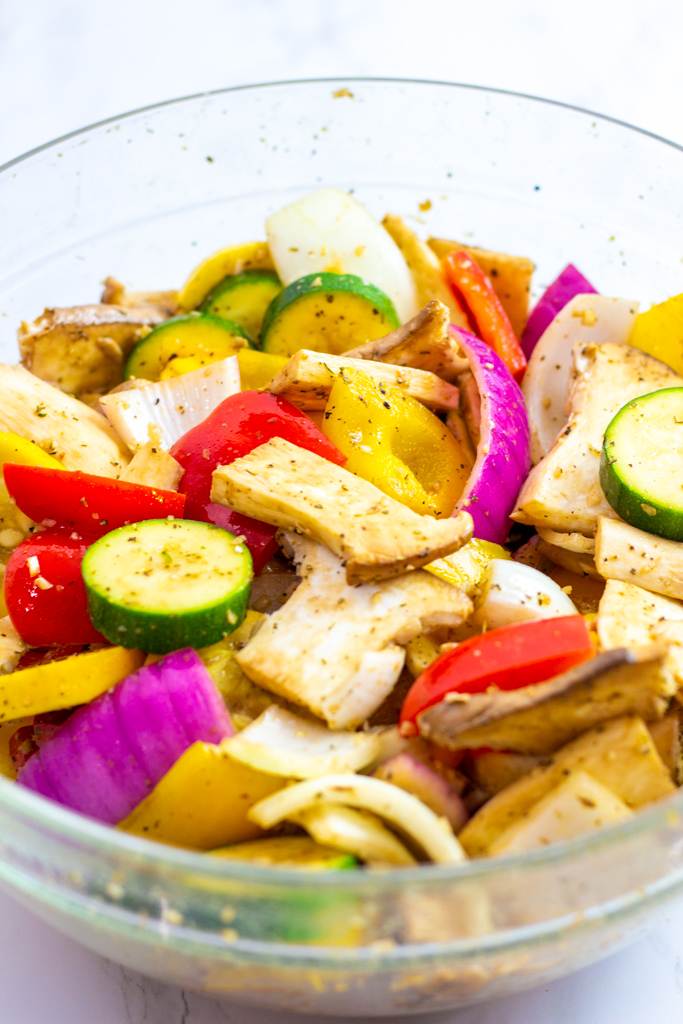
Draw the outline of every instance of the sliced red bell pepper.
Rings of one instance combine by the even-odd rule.
[[[464,251],[455,250],[443,258],[443,270],[447,281],[457,298],[464,303],[476,325],[478,334],[503,360],[514,378],[519,384],[525,372],[527,360],[503,307],[488,278],[471,256]]]
[[[275,535],[277,528],[240,514],[210,500],[213,473],[217,466],[229,464],[274,437],[280,437],[317,454],[341,466],[347,459],[318,428],[309,416],[281,397],[266,392],[246,391],[227,398],[200,424],[181,437],[171,449],[171,454],[185,470],[180,486],[186,497],[185,518],[213,523],[244,537],[252,555],[254,570],[258,574],[277,549]]]
[[[15,668],[19,670],[49,663],[53,661],[64,659],[83,652],[87,649],[88,645],[82,644],[70,644],[54,647],[29,648],[21,656]]]
[[[67,471],[37,466],[4,464],[3,475],[8,491],[20,510],[35,522],[55,524],[84,532],[95,537],[127,524],[150,519],[173,517],[182,519],[185,501],[183,494],[148,486],[75,471]]]
[[[547,680],[592,657],[594,653],[587,624],[581,615],[561,617],[522,622],[492,630],[463,642],[440,656],[416,679],[405,698],[400,715],[401,732],[405,735],[414,735],[417,731],[416,719],[427,708],[441,701],[448,692],[477,693],[493,687],[503,690],[511,690]]]
[[[108,641],[92,626],[86,607],[86,595],[81,573],[81,563],[87,548],[96,538],[62,528],[51,528],[27,538],[14,549],[6,567],[4,589],[5,601],[10,619],[21,637],[28,645],[36,647],[99,643]]]

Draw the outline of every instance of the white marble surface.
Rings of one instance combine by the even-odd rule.
[[[345,0],[341,5],[314,0],[121,0],[31,0],[31,4],[0,0],[0,164],[39,144],[100,119],[167,98],[242,83],[317,76],[362,75],[432,78],[507,88],[573,103],[634,123],[683,144],[683,63],[679,57],[683,28],[683,7],[672,0],[575,0],[568,6],[543,0],[489,0],[485,3],[460,0]],[[223,1024],[290,1024],[303,1018],[248,1010],[151,982],[99,958],[57,934],[0,893],[0,1024]],[[452,1024],[535,1024],[679,1024],[683,1018],[683,906],[664,911],[652,936],[598,965],[531,993],[453,1014],[424,1019]]]

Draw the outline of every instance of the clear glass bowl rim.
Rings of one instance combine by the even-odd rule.
[[[361,83],[431,86],[437,86],[472,92],[490,93],[560,108],[586,115],[604,122],[616,125],[650,138],[683,152],[683,145],[672,140],[626,121],[573,104],[516,91],[482,85],[431,79],[360,76],[336,76],[305,79],[288,79],[269,82],[245,84],[191,94],[143,106],[98,121],[55,138],[11,159],[0,166],[0,174],[39,153],[66,141],[107,125],[163,108],[205,98],[245,91],[262,90],[292,86]]]
[[[231,880],[291,887],[310,886],[311,875],[304,871],[270,868],[212,857],[205,854],[154,842],[119,831],[43,798],[0,776],[0,804],[39,828],[54,829],[62,838],[83,841],[101,853],[112,856],[121,855],[140,864]],[[657,828],[667,826],[683,815],[683,790],[621,822],[577,838],[526,853],[473,860],[455,865],[426,864],[400,870],[401,885],[482,879],[494,872],[509,870],[533,870],[538,866],[560,865]],[[568,103],[505,89],[428,79],[410,79],[364,76],[336,76],[327,78],[297,79],[242,85],[197,93],[148,105],[99,121],[38,146],[0,166],[0,175],[40,153],[105,126],[174,105],[237,92],[311,85],[359,85],[367,83],[403,86],[444,87],[465,92],[484,92],[563,109],[640,134],[673,149],[683,152],[683,145],[619,119]],[[363,890],[395,889],[397,881],[396,871],[365,871],[315,872],[316,887]],[[674,872],[656,888],[674,888],[680,881],[678,872]]]

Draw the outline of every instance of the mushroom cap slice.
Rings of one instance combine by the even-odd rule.
[[[440,745],[455,749],[486,747],[513,750],[520,753],[540,755],[552,753],[588,728],[620,715],[637,714],[647,722],[663,718],[677,689],[668,650],[659,646],[636,650],[620,648],[605,652],[548,681],[510,691],[494,689],[475,694],[457,694],[457,701],[446,699],[424,711],[418,718],[419,733]]]

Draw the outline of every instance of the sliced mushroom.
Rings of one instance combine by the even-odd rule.
[[[645,723],[636,716],[621,716],[590,729],[494,796],[478,810],[458,835],[469,856],[485,855],[503,832],[529,814],[533,807],[572,773],[584,770],[622,799],[627,806],[634,809],[675,792],[675,786],[659,755]]]
[[[237,359],[234,355],[173,377],[155,382],[145,382],[145,386],[102,396],[98,404],[121,438],[132,451],[137,451],[151,439],[167,451],[185,433],[200,423],[224,400],[240,391],[240,374]]]
[[[155,307],[130,307],[102,304],[68,308],[48,309],[31,324],[23,323],[18,333],[18,341],[23,365],[39,378],[54,384],[66,393],[82,398],[104,394],[122,380],[124,362],[140,338],[167,316]]]
[[[538,551],[555,564],[571,572],[600,578],[596,568],[594,559],[595,547],[595,540],[580,533],[574,532],[561,532],[537,526],[538,538]]]
[[[440,300],[448,309],[450,322],[460,327],[468,328],[467,316],[449,288],[442,272],[439,259],[433,251],[405,222],[401,217],[388,213],[382,222],[383,226],[394,240],[403,255],[415,284],[418,302],[423,305],[432,300]]]
[[[651,592],[634,584],[616,580],[608,580],[598,607],[596,626],[601,647],[606,650],[618,647],[638,647],[650,644],[668,645],[673,662],[673,670],[679,684],[683,686],[683,603]]]
[[[510,751],[488,750],[483,750],[472,756],[467,772],[472,781],[486,793],[487,797],[491,797],[513,783],[536,767],[540,760],[539,756],[519,754]]]
[[[458,549],[471,538],[473,521],[466,511],[445,520],[418,515],[371,484],[316,454],[280,438],[274,438],[229,465],[218,467],[214,473],[211,500],[227,506],[238,512],[283,528],[305,533],[326,546],[343,560],[348,584],[373,582],[406,573]]]
[[[118,477],[130,460],[128,450],[104,417],[81,402],[57,389],[19,365],[0,364],[0,430],[12,432],[31,441],[59,459],[67,470],[77,470],[110,477]]]
[[[137,450],[126,468],[121,475],[120,479],[166,490],[177,491],[180,480],[184,472],[183,467],[167,452],[153,442],[149,440],[145,445]]]
[[[674,782],[678,785],[683,784],[683,709],[680,704],[674,703],[673,708],[664,718],[656,722],[649,723],[648,727],[653,741],[664,764],[670,772]]]
[[[632,816],[633,812],[624,801],[587,772],[579,770],[573,773],[547,794],[521,819],[502,833],[487,851],[490,856],[519,853],[570,839]]]
[[[421,735],[452,750],[486,746],[495,749],[507,749],[526,754],[550,754],[588,728],[619,715],[636,714],[648,722],[663,718],[677,689],[668,652],[660,647],[651,647],[635,651],[623,648],[605,652],[546,682],[510,691],[492,688],[482,694],[454,694],[458,701],[446,699],[423,712],[417,720]]]
[[[449,329],[451,312],[443,302],[433,298],[410,320],[396,330],[380,338],[348,351],[346,357],[383,362],[430,371],[447,381],[453,382],[459,374],[468,369],[468,361],[460,352],[454,336]]]
[[[103,282],[104,288],[101,298],[101,303],[109,305],[115,305],[126,308],[147,308],[156,309],[165,318],[173,316],[179,311],[178,302],[178,292],[174,290],[143,292],[129,292],[123,284],[113,277],[109,276]]]
[[[673,599],[683,599],[683,543],[647,533],[630,525],[606,516],[599,516],[597,529],[595,561],[598,572],[606,579],[633,583],[646,590]]]
[[[334,728],[355,728],[369,718],[391,692],[400,675],[405,655],[400,645],[430,626],[457,625],[471,612],[471,601],[456,588],[421,570],[374,585],[349,586],[340,560],[322,545],[288,532],[281,537],[284,549],[292,551],[302,579],[297,589],[280,609],[262,620],[262,626],[236,656],[237,663],[252,681],[307,708]]]
[[[336,377],[345,371],[360,370],[378,383],[395,387],[415,398],[432,410],[445,411],[457,408],[460,397],[456,388],[428,370],[396,365],[386,362],[353,358],[347,355],[339,356],[301,349],[289,361],[268,383],[266,390],[282,396],[299,408],[306,410],[324,409]]]

